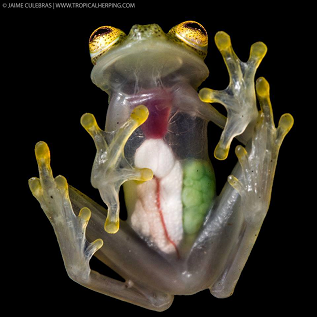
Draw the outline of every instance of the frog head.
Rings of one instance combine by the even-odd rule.
[[[156,24],[140,25],[134,25],[127,35],[119,29],[109,26],[103,26],[95,30],[90,37],[89,42],[89,46],[92,63],[95,65],[92,72],[92,80],[99,87],[107,92],[123,87],[135,90],[136,86],[139,88],[151,88],[159,86],[168,86],[183,79],[190,83],[195,89],[205,80],[209,73],[208,69],[204,62],[207,53],[208,39],[207,33],[201,24],[193,21],[186,21],[175,26],[168,33],[164,33],[160,26]]]

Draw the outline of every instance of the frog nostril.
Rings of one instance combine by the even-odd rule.
[[[135,37],[140,38],[142,35],[142,26],[138,24],[137,24],[133,26],[130,31],[130,35],[133,37]]]
[[[131,32],[134,33],[140,32],[142,28],[142,25],[137,24],[135,25],[131,28]]]

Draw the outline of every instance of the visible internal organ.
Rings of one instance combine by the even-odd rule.
[[[188,159],[183,164],[183,189],[182,193],[183,211],[183,216],[184,234],[193,234],[198,232],[205,219],[205,217],[213,202],[216,192],[216,185],[215,176],[212,165],[209,161]]]
[[[148,108],[149,112],[149,116],[146,121],[142,124],[141,128],[144,134],[147,139],[162,139],[167,132],[168,123],[170,112],[172,105],[173,96],[171,92],[163,89],[151,89],[140,93],[131,98],[130,101],[135,103],[144,105]]]
[[[183,234],[182,205],[181,195],[182,189],[182,168],[180,162],[176,160],[171,149],[162,139],[147,139],[143,143],[136,152],[135,157],[135,167],[150,168],[153,172],[154,176],[152,180],[137,185],[136,192],[136,201],[133,213],[131,217],[131,224],[134,229],[142,235],[146,237],[158,247],[162,251],[168,253],[175,252],[178,256],[178,251],[177,246],[181,241]]]

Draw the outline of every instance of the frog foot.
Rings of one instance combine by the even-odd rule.
[[[125,182],[129,180],[146,181],[152,179],[153,175],[151,170],[147,168],[136,168],[131,166],[126,159],[124,155],[124,148],[127,141],[130,136],[139,126],[145,122],[148,117],[149,113],[148,109],[144,106],[140,105],[133,110],[129,118],[114,134],[111,142],[107,144],[105,136],[105,132],[100,129],[96,122],[95,117],[91,114],[87,113],[82,116],[81,121],[82,125],[92,137],[95,143],[97,151],[93,166],[91,177],[91,182],[94,187],[98,189],[104,202],[108,207],[108,212],[105,224],[105,230],[109,233],[116,233],[119,228],[119,190],[121,185]]]
[[[41,141],[36,144],[35,153],[38,165],[40,178],[34,177],[29,180],[29,186],[32,193],[39,202],[46,215],[50,221],[56,234],[60,247],[63,252],[63,257],[66,269],[70,277],[74,279],[74,277],[84,279],[88,279],[90,272],[89,262],[92,256],[103,244],[102,240],[98,239],[91,243],[87,241],[85,235],[86,229],[91,213],[89,209],[85,207],[81,209],[78,216],[74,215],[68,192],[68,185],[66,179],[62,176],[57,176],[54,180],[50,163],[50,152],[46,143]]]
[[[269,206],[274,175],[279,151],[282,141],[291,128],[294,122],[293,117],[289,114],[282,114],[277,129],[274,124],[272,108],[269,95],[269,83],[263,78],[258,78],[256,85],[256,89],[261,109],[259,113],[258,119],[251,142],[247,147],[248,153],[243,146],[237,146],[235,151],[242,169],[240,180],[230,174],[228,181],[232,187],[236,189],[241,197],[241,205],[247,222],[253,224],[261,224],[265,216]]]
[[[256,70],[261,62],[267,51],[266,45],[262,42],[258,42],[252,45],[249,58],[247,62],[242,62],[237,56],[232,48],[230,36],[224,32],[218,32],[215,37],[215,42],[219,50],[223,57],[229,73],[230,80],[227,88],[221,91],[204,88],[200,90],[199,95],[200,99],[204,102],[213,103],[219,103],[226,107],[227,113],[227,120],[219,141],[214,152],[214,156],[221,161],[227,158],[230,146],[233,138],[243,133],[246,129],[253,130],[257,117],[258,112],[256,102],[254,84],[254,78]],[[248,138],[249,133],[246,133],[246,138]]]

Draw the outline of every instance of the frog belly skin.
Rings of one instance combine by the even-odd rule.
[[[141,168],[150,168],[153,172],[154,176],[152,180],[136,185],[136,200],[133,212],[131,218],[131,224],[134,230],[143,236],[148,238],[162,251],[166,253],[178,252],[177,246],[181,240],[183,235],[182,212],[182,203],[181,199],[182,185],[182,170],[180,162],[176,160],[171,150],[165,142],[161,139],[147,139],[143,143],[136,152],[135,159],[135,166]]]

